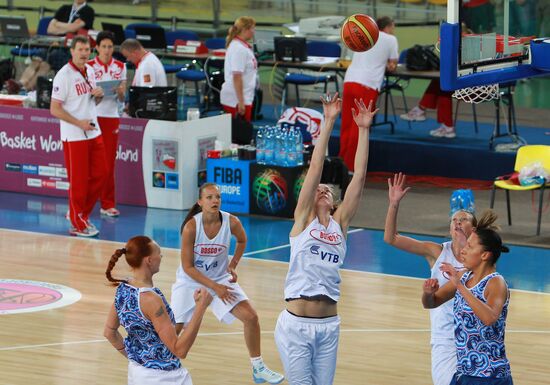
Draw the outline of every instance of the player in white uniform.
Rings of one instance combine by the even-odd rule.
[[[181,263],[176,274],[176,281],[172,287],[171,303],[177,325],[178,331],[191,320],[195,306],[193,294],[197,288],[206,287],[214,298],[211,305],[212,312],[223,323],[231,323],[237,318],[243,322],[245,340],[251,359],[253,370],[253,379],[255,383],[264,383],[277,384],[283,381],[284,376],[269,369],[262,360],[260,345],[260,326],[258,316],[241,287],[237,282],[236,268],[246,247],[246,233],[238,218],[226,212],[220,210],[221,202],[221,193],[216,184],[206,183],[199,190],[199,200],[191,209],[182,225]],[[237,241],[233,257],[229,263],[229,248],[232,235]]]
[[[72,59],[54,77],[50,110],[51,114],[60,120],[60,129],[68,177],[70,182],[69,193],[69,218],[72,225],[70,233],[77,236],[88,237],[96,236],[98,232],[97,228],[89,221],[89,216],[103,188],[106,174],[106,161],[103,140],[97,118],[96,104],[103,98],[103,90],[96,86],[92,68],[87,63],[90,53],[90,44],[88,38],[83,36],[76,36],[71,43],[71,53]]]
[[[288,382],[293,385],[325,385],[332,384],[335,374],[340,322],[337,312],[337,304],[340,294],[339,290],[340,280],[339,269],[345,259],[348,226],[356,211],[361,197],[367,169],[369,138],[369,129],[377,109],[372,112],[373,104],[365,105],[362,100],[355,100],[355,107],[352,111],[354,120],[359,128],[359,134],[357,152],[355,159],[355,172],[345,194],[344,200],[332,215],[334,208],[334,197],[330,187],[320,183],[325,155],[333,126],[341,110],[342,103],[336,94],[332,97],[323,98],[324,124],[313,153],[309,169],[305,178],[294,214],[295,222],[290,233],[290,263],[285,285],[284,297],[287,302],[286,308],[279,316],[275,332],[275,338]]]
[[[98,55],[87,63],[93,68],[96,82],[104,81],[119,80],[120,82],[117,88],[107,94],[97,106],[98,119],[102,132],[106,155],[108,173],[104,187],[100,197],[101,205],[100,214],[112,217],[117,217],[120,213],[115,204],[115,163],[118,144],[120,117],[118,110],[118,103],[124,101],[126,88],[126,69],[125,64],[120,61],[113,58],[114,44],[114,35],[108,31],[101,31],[96,38],[96,47]]]
[[[134,64],[136,68],[131,86],[144,87],[167,87],[167,77],[163,66],[161,62],[155,54],[149,51],[145,50],[139,41],[135,39],[127,39],[120,45],[120,51],[128,60]]]
[[[405,188],[406,177],[400,173],[394,175],[393,181],[388,178],[389,192],[389,205],[386,220],[384,238],[385,242],[399,249],[425,257],[431,269],[431,278],[438,281],[440,287],[449,281],[447,277],[442,274],[440,267],[444,262],[459,270],[463,268],[460,252],[466,244],[467,239],[477,225],[477,221],[473,213],[464,210],[460,210],[454,213],[451,219],[450,228],[451,241],[440,244],[428,241],[420,241],[397,233],[397,214],[400,202],[410,188]],[[449,301],[441,306],[430,310],[431,328],[431,343],[432,377],[434,385],[448,385],[457,369],[456,348],[454,338],[453,302]]]

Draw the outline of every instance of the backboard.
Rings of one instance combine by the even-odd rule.
[[[440,33],[441,63],[441,87],[445,90],[454,90],[467,87],[506,82],[533,76],[548,75],[549,71],[532,66],[531,40],[538,35],[536,0],[447,0],[447,23],[442,24]]]

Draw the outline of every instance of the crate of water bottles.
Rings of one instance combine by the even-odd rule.
[[[257,163],[267,165],[275,165],[285,167],[294,167],[303,165],[303,154],[304,148],[302,134],[300,129],[287,123],[279,125],[268,125],[259,127],[256,134],[256,159]]]

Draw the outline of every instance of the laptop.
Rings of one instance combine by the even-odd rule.
[[[115,41],[113,43],[117,46],[121,45],[124,40],[125,40],[125,35],[123,26],[119,24],[117,24],[102,22],[102,29],[105,31],[109,31],[113,33]]]
[[[164,28],[152,27],[135,27],[136,39],[142,44],[144,48],[162,50],[166,50],[167,46]]]
[[[254,45],[256,53],[261,54],[259,55],[266,54],[273,54],[275,51],[274,38],[281,35],[281,32],[276,30],[260,30],[256,29],[254,37]]]
[[[3,41],[21,41],[28,40],[30,36],[26,19],[25,17],[0,16],[0,36]]]

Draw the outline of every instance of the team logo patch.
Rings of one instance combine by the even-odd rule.
[[[224,253],[227,248],[225,245],[217,244],[197,244],[194,248],[194,253],[197,255],[207,257],[216,257]]]
[[[0,279],[0,314],[10,314],[34,312],[49,310],[66,306],[73,304],[81,299],[81,293],[74,289],[66,286],[45,282],[26,280],[20,280]]]
[[[335,232],[331,233],[316,229],[314,229],[310,231],[310,236],[317,240],[322,242],[326,244],[334,245],[338,245],[342,243],[342,236],[339,234]]]
[[[143,77],[144,82],[147,83],[151,82],[151,76],[149,74],[145,74]]]

